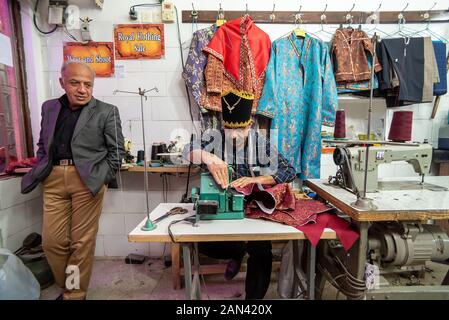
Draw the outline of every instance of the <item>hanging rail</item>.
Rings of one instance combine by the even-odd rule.
[[[434,10],[412,11],[382,11],[378,12],[368,11],[350,11],[355,23],[370,24],[374,22],[370,17],[374,14],[378,15],[379,19],[379,24],[393,24],[398,23],[398,16],[402,13],[407,23],[445,23],[449,22],[449,9],[447,10]],[[299,12],[291,11],[244,11],[224,11],[225,19],[230,20],[240,17],[248,13],[256,23],[281,24],[289,24],[295,22],[295,15]],[[326,18],[325,21],[328,24],[334,24],[347,23],[347,11],[325,11]],[[302,24],[321,24],[323,12],[317,11],[301,11]],[[217,18],[217,10],[197,10],[197,23],[214,23]],[[182,23],[192,23],[192,10],[182,10]],[[272,19],[274,14],[276,19]]]

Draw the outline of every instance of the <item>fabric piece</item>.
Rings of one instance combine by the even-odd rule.
[[[74,166],[54,166],[52,172],[43,182],[43,199],[44,203],[43,224],[43,248],[56,282],[61,288],[65,288],[64,299],[71,299],[78,300],[85,299],[92,270],[96,239],[103,200],[107,187],[104,185],[94,198],[83,182]],[[72,289],[66,288],[66,268],[70,265],[77,266],[79,270],[79,289]]]
[[[362,80],[364,81],[352,82],[343,82],[337,83],[337,89],[338,93],[352,93],[362,91],[366,91],[371,89],[370,84],[371,80]],[[376,74],[374,74],[373,83],[373,90],[374,90],[378,89],[379,85],[378,80]],[[367,55],[368,65],[369,70],[371,70],[372,64],[372,57],[371,55]]]
[[[269,220],[281,223],[295,227],[302,226],[315,221],[318,213],[333,210],[320,202],[313,200],[295,200],[295,206],[294,210],[275,210],[270,215],[259,208],[247,208],[245,211],[245,216],[248,218],[260,218]]]
[[[433,89],[434,96],[439,96],[443,95],[447,93],[447,67],[446,48],[446,44],[441,41],[433,41],[434,51],[437,63],[438,69],[439,78],[440,82],[434,85],[434,91]]]
[[[439,82],[438,67],[433,46],[432,41],[430,37],[424,37],[424,74],[423,89],[422,102],[433,102],[433,90],[434,84]]]
[[[342,244],[345,250],[348,251],[359,237],[359,233],[352,229],[349,222],[341,218],[334,214],[328,213],[322,213],[318,214],[314,224],[309,224],[301,226],[294,226],[299,230],[305,233],[306,236],[313,246],[317,245],[325,228],[329,228],[335,231],[337,236]]]
[[[388,92],[386,97],[387,107],[394,107],[403,105],[406,103],[421,103],[423,96],[424,74],[424,38],[394,38],[381,40],[385,48],[389,60],[389,64],[397,75],[400,85],[392,91]]]
[[[268,35],[255,25],[251,18],[247,14],[244,17],[232,20],[221,26],[204,50],[208,55],[208,60],[205,73],[206,83],[206,93],[201,102],[201,105],[208,110],[221,111],[221,94],[232,89],[249,92],[254,95],[253,113],[255,113],[258,102],[263,86],[266,66],[268,62],[271,42]]]
[[[281,183],[273,186],[264,186],[257,184],[251,184],[244,187],[239,187],[235,188],[237,192],[241,193],[247,196],[248,206],[251,208],[260,208],[265,213],[271,214],[276,210],[295,210],[295,197],[289,184],[285,183]]]
[[[358,29],[348,28],[338,28],[335,33],[332,44],[332,52],[334,67],[335,78],[337,83],[344,82],[357,82],[365,80],[370,80],[371,74],[367,57],[367,51],[372,57],[374,53],[374,47],[372,41],[364,31]],[[382,68],[377,59],[374,63],[375,68],[375,72],[379,72]]]
[[[292,33],[288,37],[273,41],[263,92],[257,108],[257,114],[271,118],[271,129],[277,129],[278,149],[293,166],[302,179],[319,178],[320,168],[321,142],[321,128],[322,124],[333,126],[338,105],[338,96],[327,44],[306,34],[305,38],[298,38]]]
[[[210,129],[221,129],[221,117],[219,113],[205,109],[202,105],[202,101],[204,101],[205,91],[205,69],[207,62],[207,55],[203,52],[203,48],[207,45],[217,30],[217,26],[215,24],[207,28],[201,29],[193,33],[190,48],[182,74],[182,76],[195,102],[199,109],[199,113],[201,124],[201,130],[204,131]]]
[[[297,226],[306,224],[310,222],[314,222],[318,213],[332,210],[332,208],[319,201],[309,199],[297,198],[293,192],[289,184],[285,183],[272,186],[266,186],[264,189],[261,185],[253,184],[249,185],[243,188],[236,188],[237,191],[246,195],[247,205],[245,211],[246,218],[261,218],[270,220],[293,226]]]
[[[35,165],[37,164],[37,158],[35,157],[23,159],[19,161],[16,160],[18,159],[14,157],[5,170],[6,173],[8,174],[12,174],[14,173],[16,169],[23,168],[31,168]]]
[[[248,54],[256,59],[253,62],[253,71],[258,79],[265,70],[267,64],[269,59],[270,45],[270,40],[268,35],[261,29],[255,25],[252,19],[248,14],[244,16],[230,21],[223,25],[216,33],[204,50],[218,58],[223,62],[224,70],[236,81],[241,81],[242,77],[240,66],[241,60],[242,46],[249,49]]]
[[[193,33],[190,47],[182,75],[182,76],[194,99],[198,106],[201,106],[201,96],[204,92],[205,81],[204,76],[204,70],[207,63],[207,56],[203,51],[204,47],[208,44],[215,33],[217,29],[215,24],[207,28],[201,29]]]

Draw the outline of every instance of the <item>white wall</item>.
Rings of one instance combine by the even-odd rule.
[[[37,188],[30,193],[25,195],[20,194],[20,178],[15,177],[0,180],[0,231],[1,229],[0,245],[12,251],[19,249],[22,245],[24,238],[32,232],[36,232],[41,234],[42,226],[42,206],[41,187]]]
[[[103,78],[96,79],[94,94],[97,98],[119,106],[124,135],[134,141],[133,151],[142,149],[142,141],[139,102],[137,97],[124,94],[112,95],[115,89],[136,91],[138,87],[151,88],[156,85],[159,89],[159,93],[151,93],[151,98],[144,104],[145,112],[147,144],[148,150],[153,141],[167,141],[179,129],[191,131],[192,127],[181,73],[182,67],[176,28],[176,24],[165,24],[165,39],[166,55],[162,60],[116,61],[116,65],[123,65],[125,69],[125,78]],[[62,47],[64,41],[70,41],[69,37],[61,30],[50,36],[43,36],[36,33],[30,21],[29,0],[22,0],[22,14],[26,40],[28,81],[34,140],[37,141],[41,104],[44,100],[57,97],[63,93],[58,83],[59,69],[62,62]],[[144,196],[141,186],[142,175],[127,173],[125,179],[129,185],[120,190],[110,190],[106,197],[97,244],[96,255],[121,256],[133,251],[157,256],[161,250],[161,246],[152,246],[131,244],[127,242],[126,236],[130,229],[144,217]],[[69,0],[69,3],[79,5],[82,17],[88,16],[92,19],[91,30],[93,41],[113,41],[113,24],[130,22],[128,15],[130,5],[152,1],[105,0],[104,10],[97,9],[91,0]],[[441,100],[440,107],[435,120],[429,120],[432,108],[432,104],[423,104],[395,109],[400,110],[410,109],[414,111],[413,139],[420,141],[426,139],[435,144],[439,127],[446,121],[449,108],[449,98],[445,95]],[[205,0],[189,1],[174,0],[181,17],[181,10],[191,10],[192,1],[197,10],[217,10],[220,2],[224,10],[244,10],[247,2],[250,10],[271,10],[273,2],[256,0],[238,1]],[[327,3],[329,11],[350,9],[352,2],[356,3],[355,10],[375,10],[378,6],[378,2],[363,0],[348,2],[321,0],[310,2],[301,2],[305,11],[322,11]],[[384,176],[409,176],[415,174],[410,166],[403,163],[397,163],[388,168],[382,167],[379,173]],[[347,122],[362,123],[366,118],[367,102],[358,105],[342,103],[340,107],[355,108]],[[279,25],[259,24],[261,28],[268,33],[272,41],[292,30],[293,25]],[[159,176],[151,176],[150,181],[151,191],[150,195],[152,208],[162,200]],[[184,187],[184,180],[171,177],[170,201],[178,201]],[[184,55],[186,55],[190,42],[192,31],[192,24],[181,24],[181,38]],[[321,175],[325,178],[336,172],[330,155],[323,155]],[[300,2],[284,0],[276,2],[276,10],[298,10]],[[406,0],[410,3],[407,10],[427,10],[433,3],[418,0]],[[405,6],[406,2],[382,1],[382,10],[400,10]],[[432,30],[449,38],[449,24],[432,25]],[[439,1],[435,9],[447,9],[449,1]],[[387,110],[383,115],[388,127],[393,110]],[[397,27],[392,25],[378,27],[386,32],[395,31]],[[316,25],[307,25],[305,29],[312,33],[320,28]],[[411,26],[409,28],[422,29],[425,25]],[[208,24],[199,24],[198,28],[206,27]],[[79,37],[79,33],[73,31],[74,36]]]

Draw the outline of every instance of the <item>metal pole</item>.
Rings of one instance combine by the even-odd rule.
[[[370,81],[370,99],[368,113],[367,135],[367,139],[368,141],[370,137],[371,123],[371,117],[373,102],[373,92],[374,74],[376,55],[377,34],[375,32],[374,34],[373,57],[371,72]],[[366,198],[367,180],[368,165],[369,155],[369,149],[370,145],[368,143],[366,146],[365,166],[364,183],[363,194],[363,198]]]
[[[139,92],[141,103],[141,112],[142,132],[143,141],[144,157],[144,183],[146,198],[146,206],[147,218],[150,219],[149,203],[148,186],[148,182],[147,161],[147,156],[146,147],[145,132],[144,121],[143,100],[145,92],[143,91],[139,88]]]
[[[144,185],[146,200],[146,208],[147,220],[145,224],[140,228],[144,231],[150,231],[156,228],[156,225],[151,221],[150,216],[149,204],[148,185],[147,159],[146,144],[145,134],[144,119],[143,102],[143,98],[147,99],[146,93],[155,90],[153,91],[159,92],[157,87],[148,90],[139,88],[138,87],[138,92],[123,91],[119,90],[114,90],[113,94],[119,93],[117,92],[132,94],[136,94],[140,95],[141,99],[141,110],[142,132],[143,141],[144,155]]]

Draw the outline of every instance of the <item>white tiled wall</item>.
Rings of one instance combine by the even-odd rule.
[[[3,246],[9,250],[14,251],[21,247],[26,236],[33,232],[41,234],[42,224],[42,204],[41,189],[37,188],[32,192],[26,195],[20,194],[20,178],[14,177],[13,178],[0,180],[0,224]]]
[[[181,76],[182,66],[176,24],[165,24],[165,58],[158,60],[126,61],[116,61],[117,65],[124,66],[124,78],[102,78],[96,79],[94,94],[97,98],[119,106],[124,135],[132,140],[134,154],[143,147],[140,111],[140,99],[136,96],[120,93],[113,95],[114,89],[136,91],[138,87],[150,89],[156,86],[160,92],[151,92],[148,100],[144,102],[144,113],[147,148],[149,152],[153,141],[167,141],[181,129],[183,133],[193,131],[184,86]],[[142,174],[128,173],[124,181],[123,190],[109,190],[106,196],[97,239],[96,255],[119,256],[134,252],[157,255],[162,252],[160,245],[148,245],[129,243],[126,236],[130,229],[144,216],[145,208]],[[36,99],[31,105],[31,115],[40,115],[40,104],[47,99],[57,97],[63,93],[59,85],[59,69],[62,62],[62,49],[63,41],[72,41],[61,29],[50,36],[37,36],[31,22],[25,26],[25,37],[32,35],[33,50],[37,51],[34,56],[42,56],[42,61],[35,61],[34,74],[41,79],[36,79],[36,84],[29,83],[29,92],[36,91]],[[113,41],[113,24],[122,23],[129,23],[128,14],[130,5],[149,2],[144,0],[107,0],[102,10],[96,8],[91,0],[69,0],[69,3],[78,5],[81,9],[81,16],[89,16],[93,21],[91,25],[91,33],[94,41]],[[414,112],[413,139],[421,141],[427,139],[435,145],[439,126],[446,122],[449,105],[449,98],[443,97],[435,120],[429,120],[432,105],[424,104],[395,109],[400,110],[411,108]],[[240,1],[194,0],[195,9],[201,10],[216,10],[221,2],[225,10],[244,10],[244,4],[248,4],[249,10],[272,10],[272,3],[256,0]],[[348,106],[341,104],[348,112],[348,126],[353,122],[358,130],[363,131],[366,118],[367,105],[361,106],[350,102]],[[150,208],[163,201],[161,178],[157,175],[150,175]],[[414,174],[408,164],[397,163],[393,165],[380,167],[380,176],[401,176]],[[328,10],[344,10],[338,1],[317,0],[303,4],[303,10],[320,11],[329,3]],[[279,25],[261,24],[260,27],[274,40],[292,30],[292,25]],[[385,119],[384,131],[387,135],[393,110],[375,104],[374,120]],[[172,177],[169,198],[174,202],[179,200],[184,190],[185,181]],[[184,57],[189,47],[192,31],[192,24],[181,24],[181,40]],[[322,155],[321,177],[326,178],[336,171],[331,155]],[[276,1],[276,10],[298,10],[297,5],[288,0]],[[408,10],[427,10],[430,5],[420,0],[410,0]],[[357,10],[374,10],[376,6],[370,0],[358,0]],[[191,10],[191,2],[178,0],[174,0],[180,16],[182,10]],[[400,10],[403,6],[393,1],[383,3],[382,10]],[[18,205],[16,195],[0,198],[0,205],[4,200],[9,207]],[[449,30],[446,24],[435,24],[434,31],[447,35]],[[31,17],[33,1],[21,0],[24,9],[28,3],[28,15],[24,15],[24,19]],[[33,119],[33,137],[36,143],[39,132],[37,119]],[[396,29],[396,25],[380,26],[386,33]],[[312,32],[318,30],[319,26],[305,26]],[[442,1],[434,9],[446,9]],[[23,219],[17,216],[18,224],[23,225]],[[198,29],[208,25],[199,24]],[[79,37],[77,30],[72,32]]]

